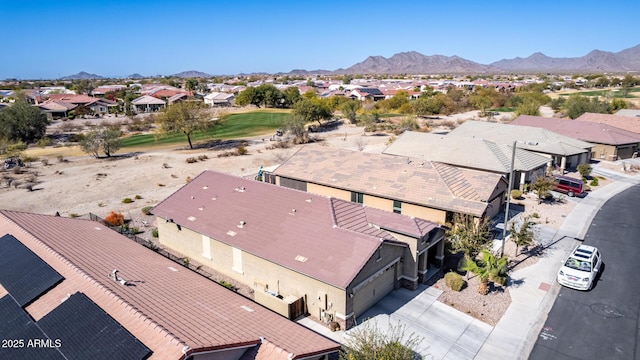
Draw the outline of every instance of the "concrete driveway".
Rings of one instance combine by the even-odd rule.
[[[371,308],[357,321],[374,321],[375,326],[385,331],[391,325],[401,324],[405,326],[405,336],[413,334],[421,340],[420,346],[415,350],[427,359],[439,360],[444,359],[450,360],[459,359],[473,359],[493,329],[493,327],[485,323],[437,301],[437,297],[441,294],[440,290],[422,285],[416,292],[401,288],[392,292]],[[346,332],[344,337],[348,339],[350,333],[363,325],[361,324]]]

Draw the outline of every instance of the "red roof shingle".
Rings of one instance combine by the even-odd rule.
[[[221,349],[259,343],[263,338],[294,355],[294,358],[338,350],[337,344],[234,293],[105,227],[92,221],[10,211],[0,211],[0,232],[12,234],[65,277],[60,290],[56,289],[42,297],[43,303],[41,309],[31,308],[33,312],[42,311],[63,292],[74,287],[79,288],[156,353],[157,358],[178,357],[185,343],[193,351]],[[107,276],[116,268],[121,276],[131,285],[125,287]]]

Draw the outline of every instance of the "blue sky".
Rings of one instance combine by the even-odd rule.
[[[445,1],[343,1],[325,0],[272,1],[110,0],[97,1],[33,0],[0,0],[0,23],[2,27],[0,78],[53,79],[83,71],[110,77],[124,76],[136,73],[146,76],[172,74],[188,70],[195,70],[217,75],[259,72],[288,72],[294,69],[314,70],[319,69],[333,70],[351,66],[373,55],[388,57],[400,52],[417,51],[426,55],[456,55],[485,65],[505,58],[526,57],[537,51],[553,57],[579,57],[594,49],[615,52],[640,44],[637,28],[640,0],[590,1],[559,0],[517,1],[510,0],[482,1],[449,0]]]

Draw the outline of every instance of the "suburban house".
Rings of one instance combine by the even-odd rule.
[[[352,326],[366,310],[394,289],[403,286],[415,291],[419,284],[441,267],[444,253],[444,230],[437,224],[424,220],[383,211],[339,199],[311,194],[266,183],[210,171],[205,171],[155,207],[151,212],[156,216],[160,243],[202,263],[254,289],[255,301],[291,319],[307,314],[327,325],[336,321],[343,329]]]
[[[492,217],[500,211],[507,185],[506,180],[500,175],[462,168],[442,163],[426,161],[419,159],[308,145],[300,149],[281,165],[271,172],[265,172],[264,181],[287,187],[358,203],[371,207],[387,211],[429,220],[440,224],[451,223],[455,213],[466,214],[476,217]]]
[[[535,127],[546,129],[567,136],[594,144],[591,153],[591,159],[597,159],[615,161],[615,160],[631,158],[636,156],[640,142],[640,134],[612,126],[604,123],[574,120],[565,120],[561,119],[522,115],[515,119],[510,124]]]
[[[47,102],[52,102],[64,106],[67,104],[72,104],[78,107],[83,107],[88,110],[92,114],[107,114],[110,107],[115,107],[118,105],[113,101],[102,98],[97,98],[82,94],[49,94]]]
[[[459,137],[429,133],[406,131],[384,150],[383,154],[421,159],[423,161],[433,161],[448,164],[458,167],[471,169],[503,175],[508,179],[511,169],[511,159],[513,152],[512,145],[497,144],[488,140],[472,138],[461,141]],[[544,175],[546,169],[550,162],[549,158],[517,147],[515,152],[514,171],[514,184],[519,184],[520,189],[537,178]]]
[[[133,100],[132,100],[131,104],[135,113],[141,113],[156,112],[165,107],[166,105],[165,101],[148,95],[144,95]]]
[[[574,169],[580,164],[589,162],[593,144],[553,132],[548,130],[535,127],[477,121],[466,121],[447,135],[459,137],[461,142],[470,139],[482,139],[491,141],[497,144],[511,145],[517,141],[517,147],[540,154],[549,158],[558,171],[563,172],[568,169]]]
[[[50,120],[62,118],[65,118],[69,116],[69,112],[77,107],[77,105],[70,103],[62,101],[46,100],[36,106],[46,114],[48,119]]]
[[[246,359],[326,359],[337,356],[339,345],[299,325],[284,318],[155,252],[117,233],[101,223],[87,220],[0,210],[0,338],[5,339],[24,339],[24,347],[0,350],[0,357],[16,359],[143,359],[209,360]],[[40,340],[39,346],[27,346],[27,340]]]
[[[350,92],[349,97],[358,100],[363,101],[367,100],[376,101],[385,99],[385,95],[380,89],[376,88],[366,88],[362,87],[360,88],[355,88]]]
[[[574,120],[582,121],[593,122],[609,125],[612,126],[629,131],[640,134],[640,116],[626,116],[606,114],[594,113],[585,113]]]
[[[233,105],[235,99],[235,95],[229,93],[219,92],[212,92],[204,96],[204,103],[212,107],[227,107]]]

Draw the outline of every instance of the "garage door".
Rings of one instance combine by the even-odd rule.
[[[396,263],[391,266],[372,281],[361,288],[354,294],[353,301],[353,308],[356,321],[362,321],[359,316],[394,289],[395,273]]]
[[[618,148],[617,155],[618,155],[618,159],[624,159],[631,158],[633,155],[635,151],[634,147],[630,146],[626,146],[628,147],[622,147]]]

